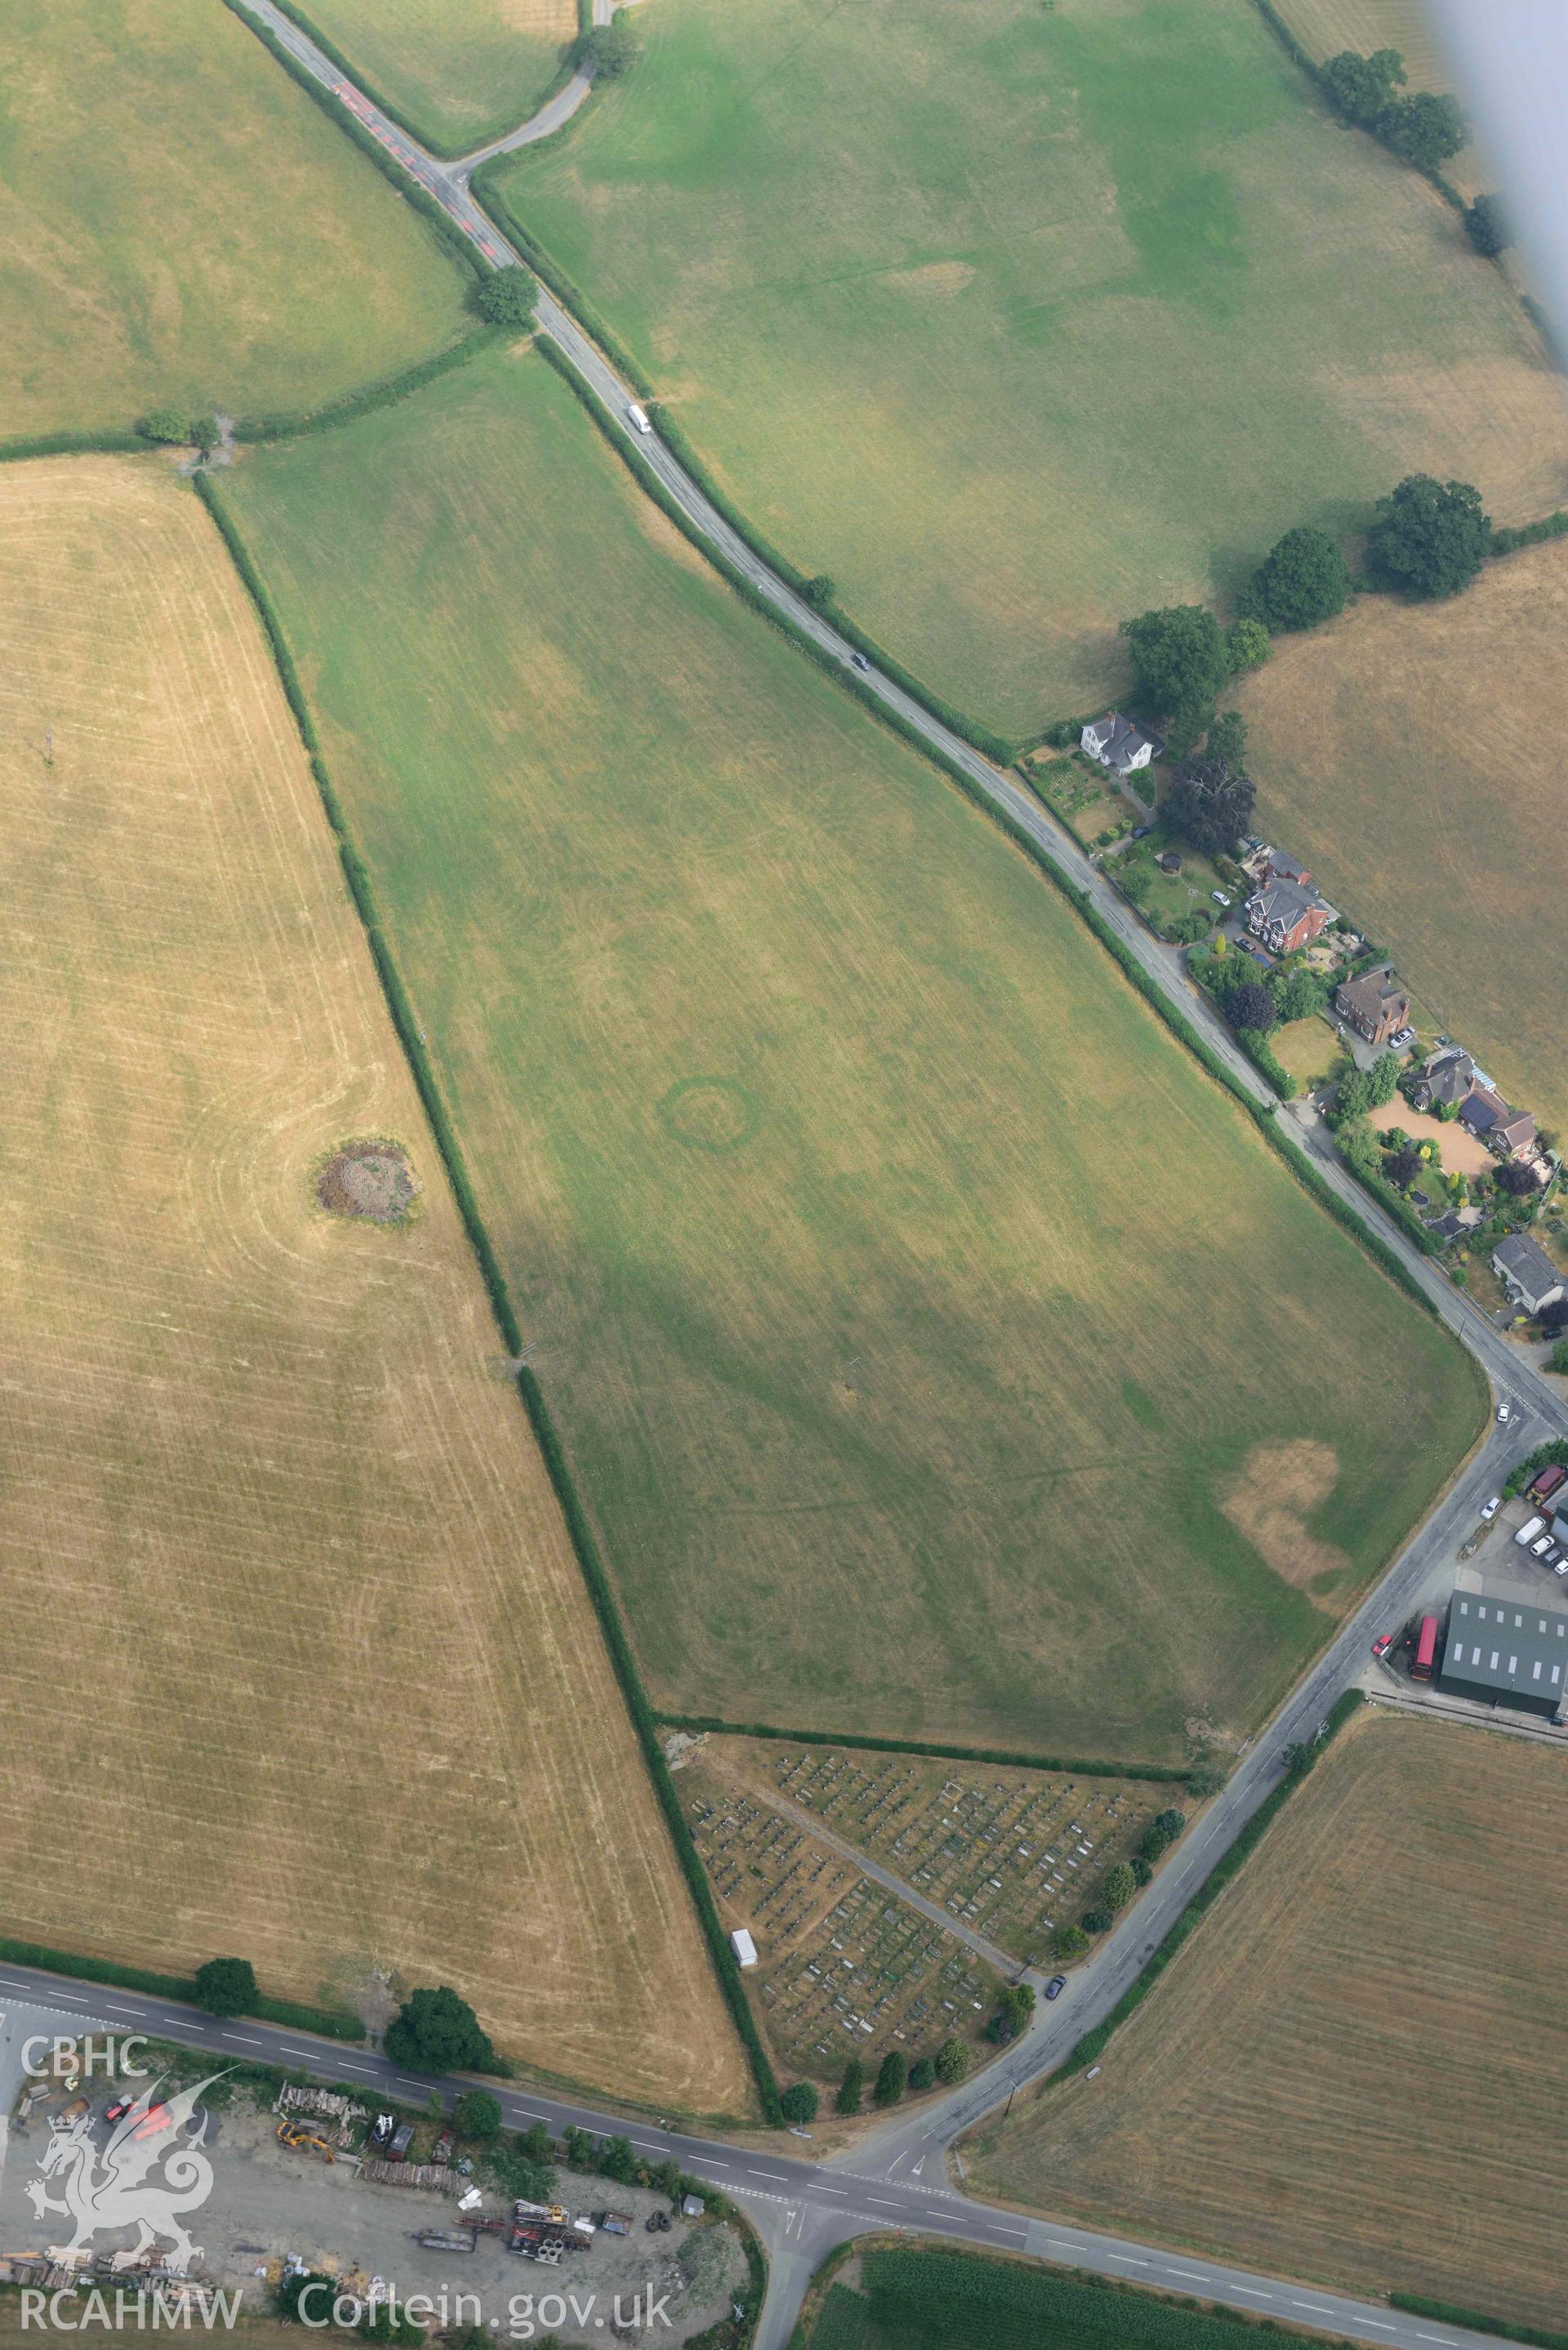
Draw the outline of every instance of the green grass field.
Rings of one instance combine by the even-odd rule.
[[[742,510],[795,562],[835,577],[845,607],[933,688],[1010,736],[1100,702],[1125,681],[1116,623],[1147,607],[1227,590],[1285,526],[1308,517],[1342,526],[1412,467],[1477,480],[1500,519],[1553,508],[1568,487],[1568,420],[1541,342],[1501,279],[1471,253],[1454,216],[1418,177],[1331,120],[1248,0],[874,0],[852,9],[804,0],[661,0],[639,20],[648,55],[559,141],[504,164],[504,197],[615,326]]]
[[[1179,1757],[1188,1720],[1251,1725],[1449,1472],[1482,1409],[1465,1359],[1320,1212],[1091,942],[1063,899],[982,816],[729,594],[639,494],[560,380],[526,349],[488,353],[417,398],[337,432],[246,456],[231,493],[279,604],[518,1303],[659,1702],[736,1719],[919,1734],[1055,1752]]]
[[[150,405],[250,412],[309,406],[410,363],[462,332],[465,278],[429,230],[220,0],[12,0],[0,24],[0,306],[7,326],[0,368],[0,416],[7,436],[70,429],[125,429]]]
[[[431,144],[448,154],[469,151],[527,120],[561,68],[566,48],[578,31],[576,0],[304,0],[307,17]]]
[[[850,2264],[849,2282],[831,2282],[812,2322],[808,2350],[1254,2350],[1257,2327],[1241,2317],[1202,2311],[1073,2272],[981,2255],[903,2248],[868,2251]]]

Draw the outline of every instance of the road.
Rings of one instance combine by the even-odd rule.
[[[557,2136],[569,2125],[604,2134],[620,2132],[649,2157],[673,2156],[689,2172],[714,2182],[742,2204],[770,2245],[772,2283],[757,2350],[784,2350],[809,2277],[834,2246],[857,2235],[907,2230],[1049,2260],[1403,2350],[1504,2350],[1502,2343],[1330,2293],[1234,2269],[1192,2255],[980,2205],[948,2188],[941,2147],[924,2116],[912,2143],[888,2151],[896,2131],[826,2162],[697,2137],[524,2090],[496,2087],[508,2127],[542,2120]],[[25,2020],[30,2031],[140,2030],[212,2053],[214,2068],[235,2059],[282,2064],[373,2096],[378,2090],[423,2105],[435,2089],[450,2097],[460,2084],[405,2073],[374,2050],[340,2045],[247,2019],[220,2022],[192,2009],[120,1991],[107,1991],[43,1970],[0,1964],[0,2033],[10,2027],[7,2010],[19,2002],[45,2012]],[[962,2094],[983,2107],[989,2097],[979,2083]],[[1022,2043],[1003,2072],[1016,2071]]]
[[[925,2108],[896,2117],[844,2157],[819,2164],[631,2123],[623,2126],[639,2149],[675,2158],[748,2201],[773,2252],[772,2282],[757,2350],[783,2350],[811,2271],[831,2245],[867,2230],[899,2227],[1056,2258],[1282,2317],[1373,2343],[1472,2345],[1480,2337],[1180,2254],[998,2211],[951,2190],[946,2179],[947,2146],[1018,2088],[1046,2074],[1115,2004],[1280,1776],[1287,1745],[1315,1735],[1336,1698],[1359,1677],[1373,1637],[1400,1622],[1436,1579],[1515,1458],[1550,1435],[1568,1435],[1568,1407],[1539,1374],[1353,1182],[1310,1105],[1291,1105],[1279,1115],[1283,1132],[1365,1224],[1393,1249],[1511,1410],[1508,1427],[1495,1426],[1431,1516],[1283,1704],[1156,1877],[1053,2006],[1041,2005],[1027,2034],[974,2080]],[[1030,839],[1051,867],[1090,902],[1128,954],[1200,1034],[1247,1097],[1274,1112],[1273,1095],[1236,1045],[1218,1010],[1185,980],[1179,955],[1153,938],[1090,859],[1022,787],[872,666],[861,681]],[[535,321],[573,363],[617,430],[649,466],[699,534],[801,633],[847,668],[853,648],[752,552],[658,437],[634,434],[627,415],[634,394],[548,290],[541,286]],[[308,72],[353,112],[495,266],[521,259],[469,192],[469,174],[488,151],[443,165],[379,111],[270,0],[244,0],[244,5]],[[150,2027],[217,2050],[305,2066],[324,2075],[426,2095],[432,2084],[402,2075],[372,2051],[347,2054],[249,2021],[228,2028],[156,2002],[143,2002]],[[142,2020],[137,2002],[24,1970],[3,1969],[0,1986],[130,2024]],[[507,2093],[507,2120],[612,2131],[618,2118],[528,2094]],[[1397,1430],[1391,1441],[1420,1441],[1418,1430]]]

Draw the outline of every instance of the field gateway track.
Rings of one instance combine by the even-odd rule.
[[[0,1840],[7,1935],[171,1972],[237,1949],[272,1992],[346,2006],[383,1975],[460,1988],[510,2055],[669,2111],[744,2113],[747,2076],[573,1554],[344,884],[320,802],[254,615],[210,519],[162,461],[79,458],[0,469],[0,804],[8,902],[0,976],[9,1077],[0,1160],[5,1203],[0,1580],[11,1631],[0,1688]],[[400,1222],[327,1211],[321,1195],[399,1211],[405,1162],[418,1188]],[[343,1145],[380,1145],[344,1175]]]

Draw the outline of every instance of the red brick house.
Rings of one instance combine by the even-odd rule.
[[[1336,911],[1312,885],[1304,871],[1297,880],[1275,875],[1271,868],[1267,877],[1246,901],[1245,913],[1248,930],[1276,955],[1290,954],[1312,943],[1336,917]]]
[[[1340,984],[1334,998],[1336,1011],[1367,1043],[1380,1047],[1409,1025],[1410,1001],[1407,993],[1399,986],[1391,967]]]

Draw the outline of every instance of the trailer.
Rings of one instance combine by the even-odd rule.
[[[414,2231],[412,2240],[423,2248],[437,2251],[470,2254],[476,2250],[474,2233],[435,2230]]]
[[[1428,1615],[1421,1619],[1416,1654],[1410,1669],[1412,1680],[1429,1681],[1432,1677],[1441,1621],[1436,1615]]]

